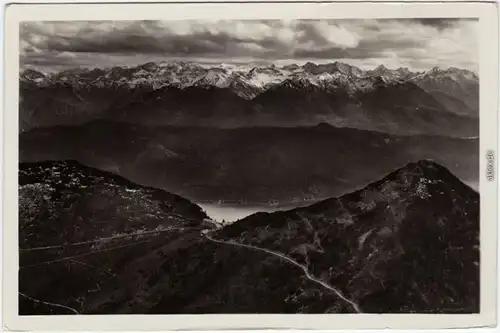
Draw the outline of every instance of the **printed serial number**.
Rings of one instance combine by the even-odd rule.
[[[486,168],[486,177],[488,181],[494,181],[495,177],[495,171],[494,173],[495,167],[495,158],[493,150],[488,150],[486,154],[487,165]]]

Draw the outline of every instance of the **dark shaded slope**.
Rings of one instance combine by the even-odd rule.
[[[457,114],[469,117],[478,118],[479,116],[479,101],[476,101],[476,105],[469,106],[461,99],[438,90],[430,90],[429,93],[433,96],[443,105],[449,110]]]
[[[358,96],[360,103],[359,108],[367,119],[366,123],[362,128],[370,129],[371,123],[376,124],[374,129],[385,132],[399,134],[421,134],[442,135],[454,137],[470,137],[479,135],[479,120],[464,110],[457,100],[455,104],[449,99],[437,98],[411,82],[379,86],[374,89]]]
[[[200,207],[181,197],[155,188],[150,188],[138,185],[111,173],[84,166],[75,161],[58,162],[21,163],[19,174],[20,198],[32,198],[31,202],[21,202],[20,206],[28,205],[33,213],[39,208],[36,204],[39,199],[51,204],[54,211],[59,212],[56,216],[48,216],[49,219],[53,217],[59,219],[60,227],[65,228],[64,221],[73,228],[78,228],[79,213],[86,215],[90,212],[98,211],[102,215],[96,218],[96,225],[86,223],[86,227],[99,225],[112,228],[113,232],[127,232],[143,227],[148,228],[152,227],[143,217],[137,218],[136,214],[145,214],[146,218],[150,217],[161,222],[160,218],[178,215],[193,219],[202,219],[207,217]],[[49,239],[41,239],[40,235],[49,230],[50,224],[38,230],[27,230],[25,231],[38,236],[40,243]],[[99,236],[109,236],[108,232],[98,228],[97,232]],[[69,239],[65,237],[65,241],[70,242],[82,241],[78,238]],[[89,230],[85,227],[85,237],[89,236]],[[64,214],[60,214],[60,208],[64,208]],[[61,232],[57,227],[53,232]],[[105,223],[111,219],[114,223]],[[123,224],[121,228],[117,228],[119,224]],[[117,221],[118,216],[123,221]]]
[[[476,80],[454,80],[449,77],[434,77],[426,75],[420,78],[416,78],[415,81],[420,87],[432,94],[439,92],[459,100],[465,104],[469,109],[468,116],[479,117],[479,82],[477,77]]]
[[[374,132],[343,128],[336,128],[324,123],[318,126],[295,128],[246,128],[226,130],[203,128],[156,127],[135,126],[124,123],[99,121],[76,127],[57,127],[32,131],[20,136],[20,161],[34,161],[50,159],[74,159],[91,166],[115,172],[142,184],[163,188],[195,201],[204,200],[210,201],[227,200],[266,203],[270,200],[277,200],[281,202],[297,202],[309,198],[317,199],[339,195],[365,185],[405,163],[424,158],[431,158],[447,167],[462,180],[475,182],[478,178],[478,163],[479,139],[457,139],[435,136],[397,136]]]
[[[202,221],[207,217],[200,207],[180,197],[161,190],[137,185],[119,176],[87,167],[73,161],[21,163],[19,167],[19,235],[20,253],[19,292],[30,297],[59,301],[61,297],[71,306],[75,307],[75,301],[82,292],[96,289],[104,281],[115,275],[114,270],[142,255],[140,245],[154,238],[174,239],[184,232],[195,230],[196,235],[203,228]],[[33,306],[43,306],[26,297],[20,297],[20,313],[55,311],[68,312],[64,308],[44,305],[42,309]]]
[[[151,90],[147,88],[129,89],[122,87],[104,87],[94,86],[80,87],[67,83],[59,82],[45,86],[38,86],[31,83],[24,82],[20,82],[19,125],[21,131],[27,131],[34,128],[62,125],[75,125],[84,123],[92,120],[101,118],[106,111],[111,107],[116,108],[133,100],[137,100],[144,94]]]
[[[260,247],[282,253],[307,266],[314,275],[333,285],[337,285],[347,297],[357,303],[365,312],[376,313],[410,312],[425,313],[467,313],[479,311],[479,195],[452,175],[447,169],[431,161],[421,161],[417,163],[411,163],[363,189],[338,198],[329,199],[308,207],[270,214],[258,213],[241,220],[215,233],[214,238]]]
[[[122,121],[136,124],[151,125],[200,126],[227,127],[242,126],[251,114],[251,109],[248,101],[240,97],[230,90],[211,87],[190,87],[183,89],[168,87],[144,93],[138,98],[120,106],[113,106],[108,108],[101,118]]]
[[[41,86],[31,82],[20,81],[20,130],[25,131],[35,128],[59,125],[76,125],[99,119],[106,119],[144,125],[195,126],[230,128],[253,126],[272,126],[287,127],[315,125],[324,121],[336,126],[379,131],[396,134],[423,134],[459,137],[478,136],[479,124],[477,117],[456,95],[438,98],[410,82],[387,82],[375,77],[373,87],[356,90],[359,83],[349,81],[341,85],[329,84],[321,88],[304,79],[288,79],[272,87],[250,100],[241,97],[231,88],[218,88],[211,86],[193,86],[181,89],[174,86],[158,87],[152,82],[144,86],[130,87],[125,85],[105,86],[100,81],[82,82],[54,81]]]

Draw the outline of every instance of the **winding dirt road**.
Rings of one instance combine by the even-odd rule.
[[[243,244],[234,242],[217,240],[213,238],[208,234],[203,235],[209,240],[216,243],[224,244],[246,248],[267,253],[268,254],[276,256],[300,268],[308,279],[335,293],[338,297],[348,304],[358,313],[363,313],[358,304],[351,300],[347,298],[336,288],[323,281],[322,281],[315,277],[309,272],[307,267],[288,257],[281,253],[277,252],[271,250],[250,245]]]

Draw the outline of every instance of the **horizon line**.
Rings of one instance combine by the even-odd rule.
[[[328,62],[316,62],[309,60],[297,60],[285,65],[276,65],[275,63],[284,60],[268,61],[262,64],[249,62],[245,63],[241,62],[234,62],[234,63],[222,61],[212,62],[207,62],[192,60],[171,59],[159,61],[151,61],[135,64],[127,64],[111,66],[72,66],[65,69],[49,71],[39,68],[44,67],[31,64],[20,65],[19,70],[19,75],[28,70],[33,70],[45,74],[55,74],[67,71],[80,70],[86,70],[90,71],[98,69],[105,70],[110,70],[114,68],[123,68],[130,69],[142,67],[149,64],[154,64],[158,66],[163,64],[167,65],[174,64],[192,64],[206,69],[215,68],[223,68],[224,66],[238,68],[260,68],[273,67],[281,69],[294,65],[300,68],[304,68],[309,63],[317,66],[338,64],[345,65],[359,70],[363,72],[367,72],[374,71],[381,67],[391,71],[396,71],[401,69],[405,69],[414,74],[422,74],[433,70],[448,71],[453,69],[470,72],[479,77],[478,71],[454,66],[445,67],[441,67],[437,65],[428,68],[424,70],[416,70],[406,66],[402,66],[395,68],[391,68],[383,64],[371,67],[371,69],[364,69],[348,63],[337,60]],[[302,65],[297,64],[302,62]]]

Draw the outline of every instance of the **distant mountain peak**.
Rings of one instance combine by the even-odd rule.
[[[441,71],[441,68],[439,66],[435,66],[429,71],[432,73],[436,73]]]
[[[373,74],[382,76],[387,77],[398,77],[396,76],[400,73],[396,70],[391,70],[382,64],[378,66],[372,71]]]
[[[400,74],[404,75],[409,74],[412,72],[406,67],[400,67],[395,71],[398,72]]]
[[[299,68],[301,67],[294,63],[292,64],[286,65],[282,67],[283,69],[288,70],[294,70]]]
[[[326,122],[321,122],[319,123],[314,127],[317,129],[325,130],[329,130],[334,128],[335,127],[330,124]]]
[[[421,91],[417,93],[420,100],[424,98],[424,103],[430,103],[434,109],[444,109],[462,115],[478,116],[478,78],[470,71],[453,68],[444,71],[436,67],[432,70],[422,73],[413,73],[407,68],[392,70],[381,64],[373,70],[362,70],[354,66],[338,61],[316,64],[310,61],[302,66],[294,64],[281,67],[269,64],[254,67],[238,65],[225,66],[220,64],[198,64],[190,61],[177,60],[154,63],[150,62],[135,66],[117,66],[110,68],[74,68],[55,73],[45,74],[33,69],[28,69],[21,73],[20,78],[23,87],[33,86],[44,87],[55,85],[77,88],[110,88],[127,94],[127,90],[140,88],[149,91],[161,89],[185,89],[195,87],[227,89],[246,100],[250,100],[266,91],[287,87],[299,91],[321,90],[326,93],[352,97],[372,91],[377,91],[378,87],[408,88],[401,83],[413,83],[431,95],[442,93],[438,96],[425,96]],[[439,102],[432,102],[437,97]],[[164,99],[160,103],[168,103]]]
[[[43,73],[37,70],[31,68],[27,68],[21,73],[20,77],[21,79],[33,81],[42,80],[46,78],[46,75]]]
[[[313,83],[306,78],[302,77],[297,77],[295,78],[290,78],[286,79],[275,87],[278,88],[290,88],[296,90],[300,90],[304,88],[306,88],[317,87]]]
[[[159,67],[157,63],[153,62],[149,62],[139,66],[140,68],[150,72],[155,70]]]

